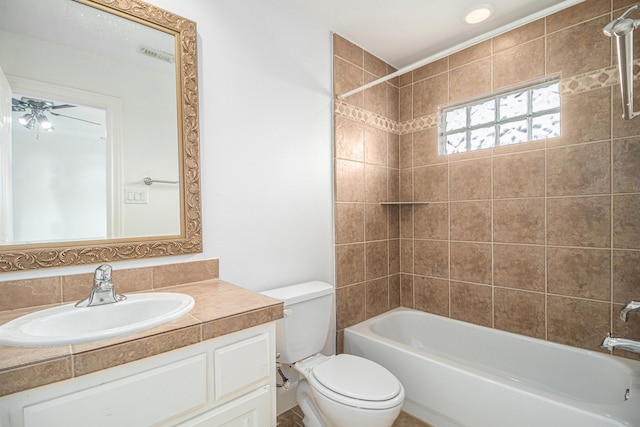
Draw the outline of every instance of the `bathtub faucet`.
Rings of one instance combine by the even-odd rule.
[[[640,302],[636,301],[631,301],[621,310],[620,314],[620,318],[623,322],[627,322],[628,320],[629,312],[634,311],[640,311]]]
[[[601,348],[611,351],[615,348],[621,349],[636,353],[640,353],[640,341],[638,341],[622,338],[613,338],[609,332],[606,337],[601,344]]]

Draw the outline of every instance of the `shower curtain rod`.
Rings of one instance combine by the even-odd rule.
[[[533,14],[513,22],[459,44],[455,46],[404,67],[392,73],[366,84],[342,94],[337,95],[337,99],[341,100],[408,72],[464,49],[472,46],[478,43],[536,20],[582,2],[585,0],[566,0]]]

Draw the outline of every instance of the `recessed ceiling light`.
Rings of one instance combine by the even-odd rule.
[[[495,10],[495,6],[491,4],[479,4],[474,6],[468,10],[463,14],[462,19],[465,23],[471,24],[475,24],[483,22],[491,16]]]

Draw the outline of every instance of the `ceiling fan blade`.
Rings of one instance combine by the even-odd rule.
[[[61,105],[53,106],[49,107],[50,111],[52,109],[69,108],[72,107],[76,107],[75,105],[65,104]]]
[[[68,118],[75,120],[81,121],[92,124],[99,125],[101,124],[99,123],[83,119],[57,113],[50,111],[48,113],[53,114],[51,115]]]

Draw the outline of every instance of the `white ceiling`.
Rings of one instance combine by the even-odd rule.
[[[581,2],[582,0],[384,0],[279,0],[288,8],[326,27],[353,42],[386,62],[399,69],[432,56],[462,48],[506,30]],[[489,20],[481,24],[471,25],[462,22],[462,16],[470,7],[481,3],[488,3],[495,6],[495,13]]]

